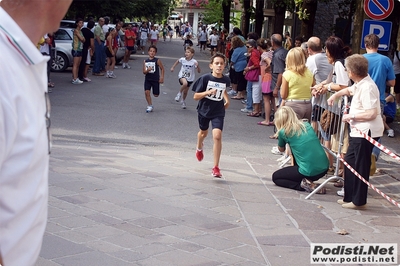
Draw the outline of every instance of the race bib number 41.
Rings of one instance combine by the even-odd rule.
[[[215,95],[212,95],[210,94],[205,97],[206,98],[210,100],[217,101],[222,101],[224,92],[226,89],[226,84],[212,81],[208,81],[207,87],[207,91],[210,90],[216,89],[217,90]]]

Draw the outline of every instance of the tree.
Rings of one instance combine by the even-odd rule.
[[[260,36],[261,36],[264,20],[264,15],[263,11],[264,5],[264,1],[262,0],[258,0],[257,2],[256,0],[255,17],[255,32]]]
[[[251,7],[251,1],[249,0],[243,0],[243,17],[242,32],[245,37],[248,34],[249,30],[249,24],[252,12]]]
[[[111,17],[112,21],[116,19],[130,18],[131,19],[135,18],[149,20],[159,21],[168,16],[171,4],[173,5],[174,0],[95,0],[91,1],[83,0],[73,0],[73,1],[67,14],[67,17],[75,19],[76,17],[86,18],[90,16],[97,18],[101,16],[107,16]]]
[[[229,32],[230,27],[230,23],[231,5],[231,1],[229,0],[223,0],[222,3],[223,16],[223,20],[224,28],[228,30]]]

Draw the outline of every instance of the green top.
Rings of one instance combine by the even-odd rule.
[[[289,144],[296,163],[299,167],[299,171],[302,175],[307,176],[314,176],[320,174],[328,169],[329,165],[329,162],[325,152],[321,145],[319,140],[310,124],[307,121],[305,124],[306,132],[302,132],[299,136],[296,135],[288,137],[284,135],[284,131],[282,128],[278,133],[278,146],[283,148],[287,142]]]
[[[97,25],[94,29],[94,34],[96,39],[96,36],[99,36],[101,41],[105,41],[105,35],[103,29],[99,26],[101,25]]]

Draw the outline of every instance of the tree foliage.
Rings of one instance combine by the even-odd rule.
[[[128,18],[129,19],[160,21],[168,16],[171,8],[174,4],[174,0],[90,0],[92,1],[84,0],[73,0],[66,17],[71,19],[84,18],[91,16],[97,19],[101,16],[109,16],[111,20]]]
[[[222,26],[227,29],[229,29],[229,24],[238,25],[240,21],[240,11],[235,11],[230,8],[231,0],[209,0],[207,5],[204,5],[205,10],[203,13],[204,16],[203,21],[206,24],[212,24],[216,23],[220,26]],[[232,16],[231,15],[232,12],[239,13]]]

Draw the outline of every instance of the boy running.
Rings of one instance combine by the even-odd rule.
[[[151,44],[148,51],[149,58],[143,61],[143,73],[145,76],[144,87],[145,93],[145,97],[148,104],[146,111],[148,113],[153,111],[152,99],[150,93],[150,91],[152,88],[154,97],[158,97],[160,92],[160,83],[164,83],[164,68],[160,59],[156,58],[155,56],[157,52],[157,47]],[[161,69],[161,75],[159,74]]]
[[[214,165],[212,169],[212,175],[219,178],[222,177],[219,167],[219,163],[222,147],[222,133],[225,115],[225,111],[229,106],[230,103],[226,88],[230,86],[230,79],[222,74],[226,64],[226,60],[225,56],[217,52],[211,59],[210,67],[213,73],[201,76],[194,84],[192,90],[195,92],[194,99],[199,101],[197,108],[198,112],[199,130],[197,137],[197,141],[196,158],[200,161],[204,159],[203,150],[203,142],[207,135],[210,121],[212,126]]]
[[[177,60],[171,68],[171,72],[173,72],[175,67],[180,63],[182,64],[179,74],[178,73],[179,82],[181,86],[180,90],[174,99],[179,102],[182,96],[181,105],[182,103],[182,109],[186,109],[186,105],[185,100],[187,96],[189,89],[195,78],[195,69],[197,68],[198,73],[202,72],[201,71],[198,62],[193,58],[195,51],[192,47],[187,47],[185,51],[185,56]]]

